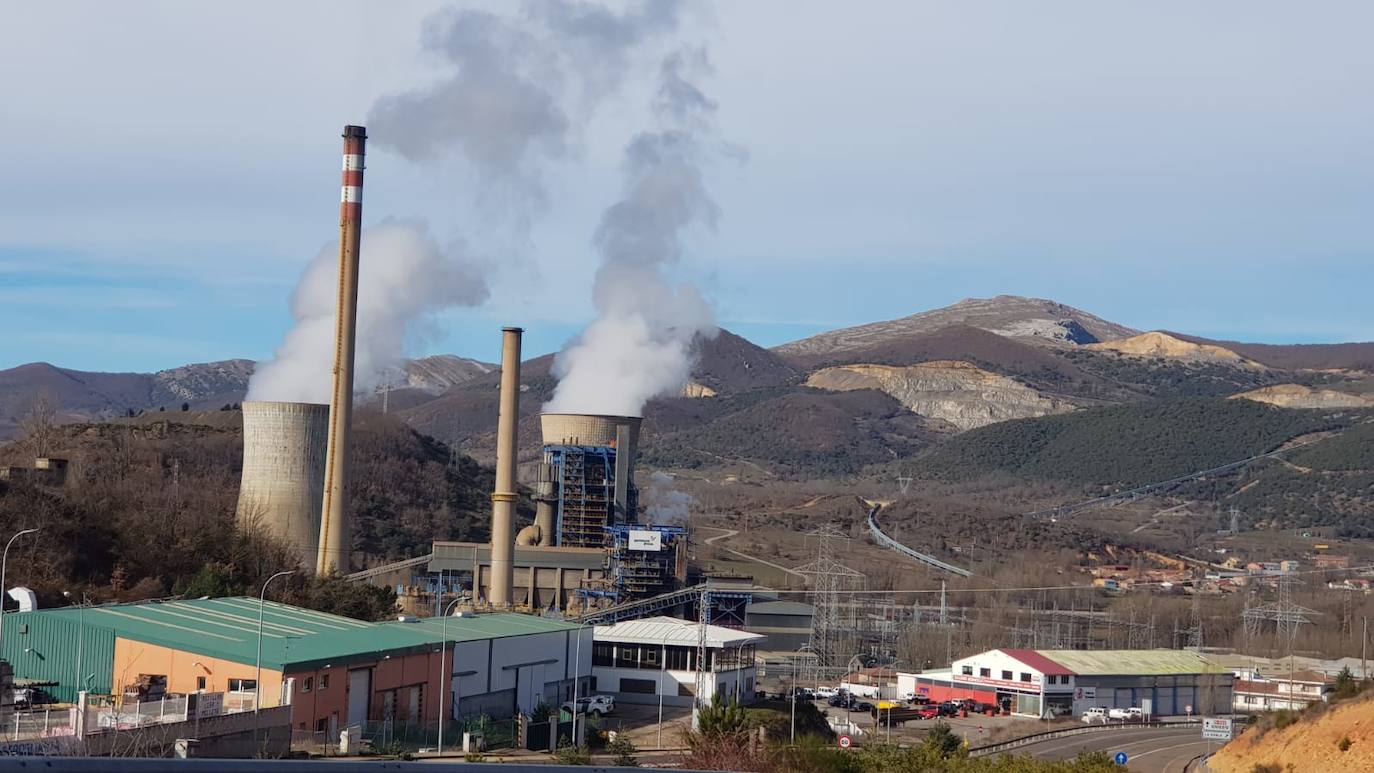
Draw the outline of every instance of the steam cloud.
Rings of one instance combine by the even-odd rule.
[[[649,523],[664,525],[688,525],[691,506],[698,502],[691,494],[674,488],[675,479],[672,475],[659,471],[651,473],[649,484],[642,497],[646,504],[645,513]]]
[[[551,163],[571,155],[577,143],[573,118],[586,119],[600,102],[618,89],[638,46],[650,39],[677,29],[681,0],[649,0],[619,12],[575,0],[531,0],[513,19],[478,10],[444,10],[427,19],[420,38],[425,49],[450,66],[451,72],[430,86],[380,98],[369,113],[371,142],[416,162],[429,162],[451,153],[461,156],[477,172],[476,202],[511,215],[513,228],[523,233],[544,202],[543,177]],[[354,390],[370,391],[397,372],[407,338],[414,338],[436,311],[456,305],[477,305],[488,297],[487,269],[463,250],[442,250],[423,223],[395,221],[363,231]],[[331,392],[337,265],[336,249],[326,249],[309,266],[291,298],[296,323],[272,360],[260,363],[250,384],[248,399],[326,402]]]
[[[569,0],[530,0],[513,19],[482,10],[442,11],[429,19],[422,34],[422,47],[452,67],[450,75],[430,86],[381,98],[368,116],[376,142],[416,162],[429,162],[455,151],[464,156],[479,174],[478,202],[499,205],[525,220],[544,203],[543,174],[549,163],[567,157],[578,143],[574,127],[620,86],[635,49],[648,40],[677,29],[681,0],[649,0],[618,13],[597,5]]]
[[[444,250],[421,222],[387,221],[362,231],[354,389],[360,392],[371,391],[402,365],[406,340],[422,334],[434,312],[456,305],[477,305],[486,299],[489,289],[479,267],[465,257],[461,245]],[[338,242],[323,249],[307,267],[292,296],[291,306],[295,324],[272,359],[258,364],[249,386],[247,399],[328,403],[332,390],[336,301],[338,293]]]
[[[593,295],[597,319],[555,359],[554,372],[560,381],[545,411],[639,416],[648,399],[680,390],[690,378],[695,340],[717,334],[713,311],[693,285],[672,283],[667,272],[681,260],[683,235],[695,225],[713,226],[719,213],[704,184],[702,165],[717,147],[713,140],[715,104],[688,77],[710,70],[704,50],[674,52],[661,63],[654,113],[661,129],[635,136],[624,151],[625,196],[605,212],[593,240],[603,258],[596,274]]]

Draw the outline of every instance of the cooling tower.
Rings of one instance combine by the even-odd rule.
[[[246,529],[265,529],[268,533],[285,541],[298,550],[303,561],[313,560],[317,552],[325,473],[325,459],[329,421],[329,405],[308,403],[251,401],[242,403],[244,451],[242,477],[236,514],[240,527]]]
[[[631,461],[635,456],[642,419],[638,417],[580,414],[545,413],[540,415],[543,445],[575,445],[605,447],[617,447],[617,457],[624,451]],[[623,433],[628,433],[628,446],[621,448],[616,438]]]

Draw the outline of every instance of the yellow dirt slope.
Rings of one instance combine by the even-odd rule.
[[[1149,332],[1129,338],[1086,345],[1087,349],[1108,350],[1135,357],[1150,357],[1196,363],[1216,363],[1254,369],[1264,369],[1264,366],[1223,347],[1207,344],[1199,344],[1187,341],[1159,332]]]
[[[1278,765],[1277,769],[1296,773],[1361,772],[1374,772],[1374,696],[1338,705],[1314,718],[1304,718],[1282,730],[1270,730],[1262,735],[1255,729],[1249,730],[1221,750],[1212,760],[1211,770],[1217,773],[1250,773],[1258,765]],[[1341,751],[1340,744],[1343,738],[1349,738],[1351,742],[1347,751]]]

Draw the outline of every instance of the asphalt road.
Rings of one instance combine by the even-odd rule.
[[[1016,754],[1027,753],[1039,758],[1050,759],[1069,759],[1082,751],[1101,750],[1113,755],[1124,751],[1129,757],[1128,770],[1141,773],[1184,773],[1190,760],[1208,750],[1208,743],[1201,736],[1200,728],[1196,724],[1180,728],[1125,728],[1109,731],[1100,731],[1053,739],[1020,747],[1011,752]],[[1213,741],[1211,749],[1215,750],[1219,744]]]

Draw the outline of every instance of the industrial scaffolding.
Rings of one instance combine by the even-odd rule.
[[[556,530],[559,545],[578,547],[605,547],[609,544],[607,527],[613,525],[615,449],[605,447],[561,445],[545,446],[545,460],[554,464],[558,475],[558,504]]]

